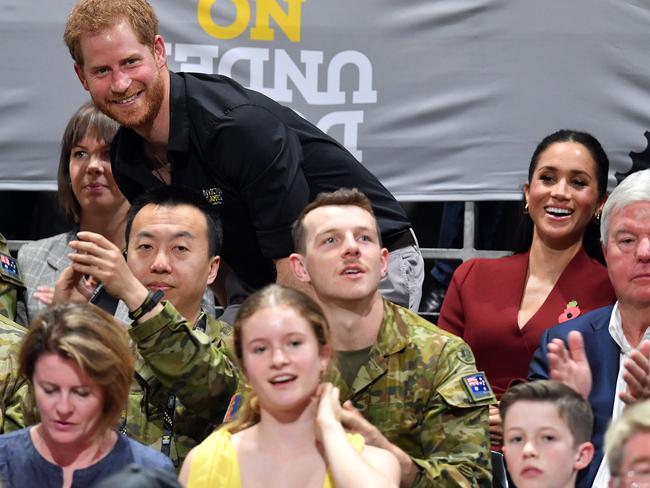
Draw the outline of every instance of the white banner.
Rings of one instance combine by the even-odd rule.
[[[590,131],[601,140],[612,161],[612,172],[627,172],[633,164],[629,153],[645,151],[647,143],[644,134],[650,125],[650,3],[631,0],[416,0],[405,2],[383,0],[153,0],[168,49],[168,61],[172,70],[210,72],[228,75],[294,109],[344,144],[401,200],[495,200],[520,198],[532,149],[545,135],[564,127]],[[55,189],[60,136],[69,117],[88,97],[77,80],[61,35],[73,0],[0,0],[0,189]]]

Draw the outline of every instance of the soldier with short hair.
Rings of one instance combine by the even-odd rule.
[[[323,309],[330,325],[332,345],[338,359],[327,380],[339,387],[344,401],[342,423],[348,428],[363,435],[367,444],[390,450],[401,464],[401,487],[491,486],[488,422],[488,406],[496,402],[484,374],[477,372],[472,351],[462,340],[440,329],[409,310],[383,299],[378,291],[378,284],[386,269],[388,252],[383,246],[369,200],[357,189],[321,194],[305,208],[293,228],[295,252],[289,259],[298,280],[311,285],[312,293]]]
[[[207,286],[214,280],[218,269],[221,240],[220,224],[213,219],[202,196],[188,189],[165,185],[146,193],[135,202],[128,215],[126,227],[127,260],[116,246],[99,234],[81,231],[69,245],[77,252],[69,255],[73,264],[63,272],[55,288],[55,302],[90,296],[85,276],[90,276],[127,306],[132,323],[129,332],[130,338],[137,347],[135,380],[130,393],[128,407],[121,426],[121,432],[169,455],[178,469],[191,448],[203,440],[222,421],[229,399],[236,389],[238,378],[236,369],[226,352],[224,336],[230,333],[230,327],[201,311],[201,299]]]

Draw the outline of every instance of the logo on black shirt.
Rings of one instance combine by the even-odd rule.
[[[223,201],[223,197],[221,188],[211,188],[209,189],[203,189],[202,192],[204,196],[209,203],[213,205],[220,205]]]

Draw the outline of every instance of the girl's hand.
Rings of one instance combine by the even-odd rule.
[[[318,394],[319,394],[316,421],[316,434],[318,439],[321,440],[324,433],[333,426],[337,425],[342,428],[340,423],[341,413],[341,406],[339,398],[340,392],[338,388],[329,383],[320,384]]]

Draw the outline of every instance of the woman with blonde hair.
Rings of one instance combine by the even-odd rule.
[[[399,466],[392,454],[382,449],[365,445],[361,435],[346,434],[339,420],[341,409],[338,389],[327,383],[322,385],[319,380],[332,359],[332,349],[328,342],[328,325],[321,309],[312,299],[293,289],[272,285],[251,295],[242,306],[234,323],[234,349],[252,391],[236,421],[215,432],[189,453],[181,471],[180,479],[184,486],[237,488],[258,487],[344,488],[349,487],[397,487],[400,478]]]
[[[7,486],[67,487],[80,486],[92,486],[100,480],[131,463],[172,471],[174,466],[167,457],[156,451],[118,434],[115,429],[125,407],[133,377],[133,358],[130,351],[126,329],[109,315],[93,305],[85,304],[65,304],[48,308],[34,320],[22,344],[19,356],[19,373],[30,381],[40,419],[38,424],[0,437],[0,481]]]

